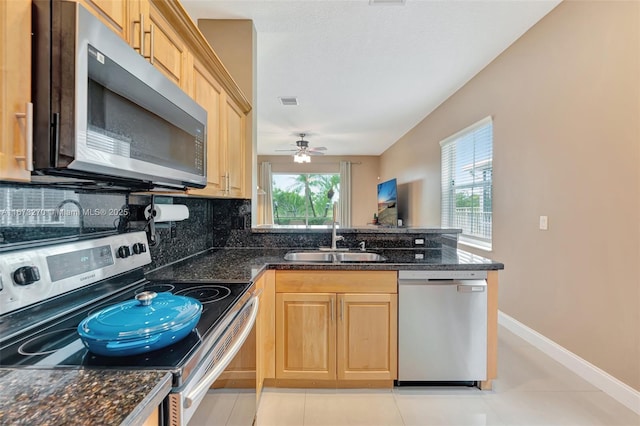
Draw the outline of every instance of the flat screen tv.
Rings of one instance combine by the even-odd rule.
[[[397,204],[397,183],[395,178],[378,184],[377,188],[378,218],[378,224],[382,226],[397,226],[398,221]]]

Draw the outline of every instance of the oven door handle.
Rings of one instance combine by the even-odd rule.
[[[216,365],[207,373],[193,390],[185,397],[184,404],[188,409],[202,394],[206,392],[215,381],[231,362],[242,346],[252,329],[256,319],[258,311],[259,303],[258,297],[254,296],[252,299],[253,306],[248,319],[243,330],[237,335],[235,340]]]

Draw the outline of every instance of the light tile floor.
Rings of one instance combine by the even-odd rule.
[[[517,426],[577,425],[640,426],[640,416],[616,401],[504,328],[499,327],[498,379],[493,381],[493,391],[481,391],[476,388],[458,387],[406,387],[384,390],[265,389],[257,415],[256,426],[332,426],[352,425],[375,426],[379,425],[434,426],[496,425]],[[239,425],[237,412],[242,405],[242,394],[236,397],[228,396],[214,404],[205,400],[189,426],[222,424]],[[218,423],[212,420],[215,411],[222,420]]]

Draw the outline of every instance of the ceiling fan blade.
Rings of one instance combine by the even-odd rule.
[[[307,154],[313,156],[320,155],[324,155],[324,153],[315,151],[308,150],[310,151],[307,151]]]
[[[274,151],[290,152],[296,152],[300,150],[296,149],[277,149]]]
[[[311,147],[307,150],[312,151],[324,151],[328,149],[325,147]]]

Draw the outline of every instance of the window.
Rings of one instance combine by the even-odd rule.
[[[281,225],[326,225],[332,223],[332,204],[340,198],[340,174],[273,174],[273,210],[274,224]]]
[[[492,238],[492,150],[493,141],[492,118],[488,117],[446,139],[441,142],[441,222],[443,227],[463,229],[459,241],[491,250]]]

